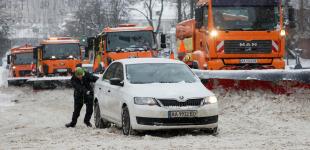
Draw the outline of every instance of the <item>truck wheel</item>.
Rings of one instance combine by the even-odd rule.
[[[95,111],[94,116],[95,127],[98,128],[102,129],[110,127],[110,123],[101,117],[100,110],[100,108],[98,102],[95,102],[94,105],[94,113]]]
[[[130,117],[128,108],[126,105],[122,110],[122,130],[124,135],[135,135],[136,133],[132,128],[130,121]]]

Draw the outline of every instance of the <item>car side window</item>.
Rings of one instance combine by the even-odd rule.
[[[113,78],[114,73],[117,66],[117,63],[115,63],[111,64],[111,65],[105,73],[102,78],[102,80],[111,80],[109,79]]]
[[[124,80],[123,67],[124,66],[120,63],[118,63],[116,69],[115,68],[115,73],[113,77],[114,78],[118,78],[122,80]]]

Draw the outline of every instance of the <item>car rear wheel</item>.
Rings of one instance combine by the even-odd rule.
[[[96,128],[100,128],[101,129],[110,127],[110,123],[101,117],[100,108],[98,102],[95,102],[94,105],[94,113],[95,111],[94,115],[94,119],[95,125]]]
[[[130,117],[128,108],[126,105],[122,110],[122,130],[124,135],[135,135],[136,133],[132,128],[130,121]]]

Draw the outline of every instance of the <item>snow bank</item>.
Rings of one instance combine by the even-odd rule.
[[[2,68],[1,66],[0,69],[0,88],[4,87],[8,87],[7,77],[8,71],[3,67],[5,66],[4,64]]]

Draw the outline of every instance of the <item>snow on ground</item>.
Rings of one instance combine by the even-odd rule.
[[[294,69],[294,68],[296,64],[296,60],[294,59],[290,59],[287,61],[285,58],[286,64],[286,69]],[[306,59],[300,58],[300,62],[303,68],[308,69],[310,69],[310,59]],[[288,64],[286,63],[288,62]]]
[[[126,137],[122,135],[121,130],[115,128],[103,129],[87,128],[82,122],[85,112],[84,107],[78,122],[77,127],[68,129],[64,127],[64,124],[70,121],[73,108],[73,91],[70,89],[61,89],[41,91],[33,91],[28,87],[11,87],[0,89],[0,101],[3,101],[2,96],[6,97],[7,101],[14,103],[12,105],[0,106],[0,149],[109,149],[196,149],[310,149],[310,99],[309,97],[310,91],[300,91],[289,96],[285,95],[275,95],[271,93],[260,91],[230,91],[214,90],[219,99],[220,112],[219,125],[219,135],[215,136],[192,132],[187,132],[177,135],[173,133],[160,132],[156,133],[147,133],[146,135]]]
[[[8,85],[7,79],[8,75],[8,71],[6,70],[4,66],[5,66],[4,64],[1,68],[0,66],[0,88],[3,87],[7,87]]]

